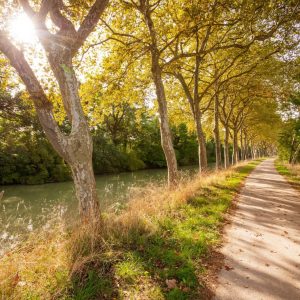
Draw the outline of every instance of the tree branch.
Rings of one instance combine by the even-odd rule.
[[[109,0],[96,0],[92,7],[89,11],[87,15],[82,23],[79,28],[76,35],[76,39],[73,45],[73,50],[72,52],[74,56],[80,47],[81,47],[88,36],[94,29],[98,23],[99,19],[109,2]]]
[[[57,152],[64,157],[66,152],[61,142],[66,138],[61,132],[54,118],[52,108],[52,104],[47,97],[43,89],[31,68],[25,58],[22,52],[15,47],[7,37],[6,33],[0,30],[0,51],[7,57],[11,64],[13,66],[24,83],[33,101],[40,121],[47,136],[52,143]]]

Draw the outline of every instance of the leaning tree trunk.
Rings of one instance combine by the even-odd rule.
[[[226,125],[225,130],[224,147],[224,167],[227,168],[228,168],[230,164],[229,161],[229,129]]]
[[[167,164],[168,170],[168,184],[173,185],[177,182],[178,176],[177,161],[173,145],[172,136],[170,128],[168,119],[167,104],[164,86],[162,78],[162,72],[160,64],[160,52],[158,48],[158,44],[156,31],[152,19],[151,14],[151,10],[145,1],[142,1],[139,9],[143,13],[148,30],[150,35],[151,41],[150,51],[151,55],[151,69],[152,75],[156,90],[156,94],[159,108],[160,122],[161,143],[165,156]]]
[[[171,130],[169,125],[167,104],[164,86],[163,84],[162,77],[161,69],[159,65],[158,54],[157,56],[157,51],[153,50],[152,53],[152,74],[156,90],[157,99],[158,103],[160,120],[160,128],[161,142],[164,153],[166,158],[168,169],[168,182],[170,186],[176,183],[178,175],[177,162],[172,140],[172,135]]]
[[[52,104],[45,94],[39,82],[24,57],[23,53],[12,45],[8,39],[3,38],[4,43],[0,43],[0,49],[9,59],[12,65],[18,72],[33,100],[38,117],[42,127],[48,139],[55,150],[67,163],[71,168],[75,186],[76,195],[79,201],[80,213],[82,219],[89,220],[99,217],[100,213],[96,191],[95,182],[92,166],[92,140],[90,135],[89,128],[80,103],[77,80],[69,58],[69,62],[61,63],[57,58],[63,59],[62,55],[55,57],[51,53],[48,58],[52,69],[59,84],[64,104],[68,117],[72,124],[72,130],[69,137],[62,133],[54,117]],[[65,66],[69,63],[68,67]]]
[[[221,155],[221,144],[220,140],[219,123],[219,101],[217,93],[215,97],[214,117],[214,128],[215,146],[216,165],[216,168],[217,170],[221,168],[222,164]]]
[[[168,118],[167,105],[164,87],[162,79],[162,73],[159,64],[158,56],[157,51],[153,50],[152,53],[152,74],[156,90],[157,99],[159,108],[160,122],[161,143],[165,156],[167,164],[168,170],[168,181],[169,185],[173,185],[177,181],[178,175],[177,162],[172,140],[172,136],[169,124]]]

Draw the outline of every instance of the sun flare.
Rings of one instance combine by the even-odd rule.
[[[37,38],[35,32],[34,26],[31,20],[24,14],[20,14],[11,19],[9,23],[9,32],[11,36],[16,42],[20,42],[28,44],[33,44],[37,42]]]

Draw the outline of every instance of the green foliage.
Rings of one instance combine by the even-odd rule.
[[[53,150],[49,143],[44,139],[33,140],[28,139],[24,145],[20,143],[12,146],[0,153],[0,162],[1,166],[0,173],[0,184],[15,184],[19,183],[24,184],[40,184],[50,182],[64,181],[70,178],[69,170],[62,160]]]
[[[178,127],[173,127],[174,147],[176,152],[178,163],[181,165],[188,165],[197,164],[198,162],[198,145],[196,137],[197,136],[193,133],[189,133],[186,124],[182,123],[177,126]]]
[[[1,165],[0,174],[0,184],[41,184],[49,182],[58,182],[70,179],[70,171],[64,162],[55,152],[51,146],[47,141],[38,125],[35,129],[30,125],[28,126],[16,119],[8,120],[4,119],[0,120],[0,134],[4,137],[0,145],[0,161]],[[161,146],[161,141],[158,120],[145,115],[140,125],[135,121],[127,135],[118,135],[117,142],[113,135],[108,131],[105,123],[94,128],[92,134],[94,147],[93,160],[94,170],[96,174],[113,173],[127,171],[134,171],[147,168],[159,168],[166,167],[166,162]],[[173,126],[173,138],[179,165],[189,165],[196,164],[198,159],[198,148],[195,133],[189,133],[185,124],[180,124],[177,126]],[[68,131],[68,124],[64,124],[63,131]],[[35,116],[31,116],[30,122],[34,121]],[[212,144],[212,161],[214,158],[213,151],[214,151]]]
[[[300,162],[300,117],[299,119],[300,113],[300,93],[294,95],[286,102],[284,107],[285,113],[287,120],[283,124],[282,128],[280,132],[278,143],[279,143],[279,156],[281,160],[285,160],[289,162],[289,163],[293,163]]]
[[[31,106],[26,103],[26,99],[22,99],[22,95],[18,95],[14,98],[7,94],[0,94],[1,102],[3,108],[0,115],[0,166],[0,184],[40,184],[50,182],[64,181],[70,178],[70,172],[63,160],[56,154],[52,147],[43,134]]]
[[[64,161],[58,156],[46,139],[39,125],[32,106],[28,104],[26,97],[20,94],[14,98],[4,91],[0,96],[2,108],[0,118],[0,162],[1,166],[0,173],[0,184],[41,184],[49,182],[57,182],[70,179],[70,172]],[[98,125],[93,127],[92,134],[94,147],[93,160],[94,170],[96,174],[112,173],[126,171],[133,171],[148,168],[157,168],[166,167],[166,162],[161,146],[161,142],[158,119],[143,112],[141,120],[137,119],[140,111],[125,103],[124,105],[107,107],[106,115]],[[177,156],[180,165],[188,165],[197,163],[197,144],[195,135],[187,130],[186,125],[181,124],[172,127]],[[61,122],[61,130],[67,134],[71,131],[70,123],[65,120]]]
[[[111,134],[107,131],[105,125],[93,130],[94,151],[93,160],[95,173],[100,174],[109,172],[132,171],[147,168],[159,168],[166,167],[166,163],[163,151],[162,150],[158,119],[144,115],[140,124],[134,123],[134,129],[130,133],[131,138],[129,140],[126,136],[118,139],[118,143],[114,143],[114,139]],[[180,124],[177,126],[173,126],[173,135],[174,145],[179,165],[188,165],[197,164],[198,157],[197,153],[198,149],[195,133],[189,133],[185,124]]]

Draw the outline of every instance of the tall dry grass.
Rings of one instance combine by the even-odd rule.
[[[186,202],[207,187],[220,184],[229,176],[234,173],[236,167],[225,170],[196,175],[192,179],[183,177],[176,186],[170,189],[166,186],[151,184],[140,189],[131,190],[130,199],[125,209],[117,213],[108,209],[97,224],[77,224],[70,233],[62,224],[58,224],[48,231],[36,232],[24,243],[0,258],[0,299],[23,299],[30,298],[30,295],[39,295],[41,299],[63,299],[72,288],[75,279],[83,282],[87,275],[88,270],[96,268],[104,276],[110,276],[113,265],[122,257],[122,243],[129,242],[133,232],[137,234],[151,234],[157,230],[158,220],[163,218],[170,212]],[[247,163],[243,162],[240,166]]]
[[[289,170],[291,171],[292,175],[296,176],[300,178],[300,164],[296,164],[292,165],[289,165]]]

